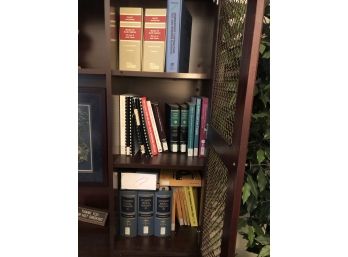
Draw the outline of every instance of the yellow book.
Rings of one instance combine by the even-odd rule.
[[[194,217],[193,212],[194,207],[192,203],[191,204],[191,200],[188,187],[184,187],[185,197],[187,207],[188,211],[188,212],[190,223],[192,227],[196,227],[197,225],[197,223]]]
[[[198,207],[197,190],[196,188],[188,187],[187,186],[190,198],[191,208],[192,212],[193,220],[192,226],[198,226]]]
[[[185,195],[184,192],[183,187],[181,187],[179,188],[181,204],[182,208],[183,214],[184,225],[190,225],[189,221],[188,212],[185,199]]]

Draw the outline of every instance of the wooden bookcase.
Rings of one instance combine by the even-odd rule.
[[[79,75],[79,88],[97,87],[105,89],[106,101],[106,119],[107,150],[105,154],[107,161],[107,178],[104,184],[96,185],[79,184],[79,204],[108,210],[109,216],[106,226],[102,227],[79,222],[79,256],[173,256],[217,256],[230,257],[234,256],[241,195],[245,165],[251,113],[264,6],[264,0],[185,0],[193,19],[189,73],[167,73],[119,71],[117,65],[112,65],[111,59],[118,56],[111,56],[110,29],[110,6],[116,7],[116,28],[118,28],[118,7],[123,6],[166,8],[166,0],[79,0]],[[131,93],[147,96],[151,100],[160,102],[162,111],[164,102],[185,102],[192,96],[207,96],[210,100],[208,140],[209,154],[206,158],[188,157],[184,154],[174,153],[164,153],[152,159],[116,155],[112,155],[112,120],[113,114],[112,95]],[[167,238],[145,237],[138,237],[130,239],[120,237],[117,230],[119,217],[118,208],[118,191],[112,188],[113,170],[125,168],[144,169],[182,169],[199,170],[203,178],[203,185],[200,197],[200,226],[196,228],[177,226],[177,231]]]

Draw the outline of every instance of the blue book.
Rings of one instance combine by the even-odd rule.
[[[156,191],[155,194],[155,221],[154,232],[155,236],[161,237],[168,236],[170,235],[171,227],[171,206],[172,191],[165,190],[167,191]]]
[[[120,190],[120,235],[122,236],[129,237],[133,237],[137,235],[137,191],[132,191]]]
[[[185,5],[183,0],[167,0],[167,29],[166,52],[166,72],[189,72],[189,67],[190,48],[191,40],[192,17]]]
[[[138,194],[138,235],[143,236],[148,236],[153,235],[154,225],[154,192],[148,191],[139,191]]]
[[[196,102],[195,118],[194,133],[194,141],[193,156],[198,156],[199,142],[199,137],[200,121],[201,103],[201,98],[199,97],[193,97],[191,98],[193,102]]]
[[[187,156],[193,156],[194,144],[194,137],[195,119],[195,111],[196,103],[194,102],[190,102],[186,103],[188,104],[188,129],[187,148]]]

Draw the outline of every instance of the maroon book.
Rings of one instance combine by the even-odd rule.
[[[202,97],[201,117],[200,127],[199,140],[199,156],[202,157],[206,156],[206,148],[207,130],[207,119],[208,107],[208,103],[209,101],[207,97]]]

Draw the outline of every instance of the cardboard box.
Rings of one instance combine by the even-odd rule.
[[[184,186],[201,187],[202,185],[201,177],[199,172],[197,171],[192,171],[176,170],[178,171],[170,170],[162,170],[161,169],[159,182],[160,186]]]

